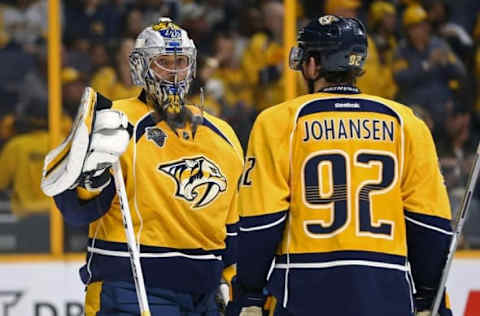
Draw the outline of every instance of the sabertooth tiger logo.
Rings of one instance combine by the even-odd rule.
[[[149,140],[153,142],[160,147],[163,147],[165,143],[165,138],[166,140],[167,136],[160,128],[154,127],[147,127],[146,130],[146,134],[147,140]]]
[[[210,203],[222,192],[226,191],[227,185],[227,181],[220,169],[213,162],[202,156],[199,157],[187,158],[171,163],[161,165],[157,168],[174,179],[177,185],[175,196],[185,199],[186,201],[194,203],[193,208],[200,208]]]

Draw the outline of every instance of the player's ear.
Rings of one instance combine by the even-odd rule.
[[[310,56],[305,63],[305,72],[308,78],[311,79],[317,78],[319,71],[317,64],[314,57]]]

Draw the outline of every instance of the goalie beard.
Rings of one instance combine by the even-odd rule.
[[[164,120],[174,133],[178,136],[177,129],[182,129],[186,127],[188,123],[191,125],[192,137],[194,138],[199,125],[203,124],[203,108],[198,115],[194,113],[185,105],[185,103],[183,95],[170,95],[163,93],[160,105],[158,99],[151,96],[152,95],[147,94],[147,104],[151,106],[154,110],[154,118],[156,123]]]

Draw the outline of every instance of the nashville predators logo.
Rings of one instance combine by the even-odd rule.
[[[338,21],[340,20],[335,16],[331,15],[327,15],[320,17],[318,20],[319,24],[325,26],[323,25],[328,25]]]
[[[160,165],[158,169],[173,178],[177,185],[175,196],[184,199],[189,202],[193,203],[193,208],[200,208],[207,205],[217,198],[220,193],[226,191],[227,185],[227,180],[217,165],[203,156],[187,158],[170,163]]]

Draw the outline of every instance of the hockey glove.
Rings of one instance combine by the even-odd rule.
[[[242,316],[263,316],[263,308],[266,299],[266,295],[262,292],[254,292],[248,291],[241,286],[237,281],[236,276],[232,280],[233,297],[233,301],[229,302],[226,315],[229,316],[237,315]]]
[[[218,289],[217,288],[216,296],[215,298],[218,309],[221,315],[225,315],[226,307],[229,301],[229,287],[226,281],[222,279]]]
[[[129,134],[127,130],[128,122],[124,113],[111,109],[112,102],[87,86],[83,95],[77,116],[73,124],[71,132],[63,143],[49,153],[45,159],[41,188],[47,196],[53,196],[63,192],[68,189],[72,189],[79,185],[93,191],[102,189],[110,182],[110,175],[108,169],[126,149],[129,141]]]

